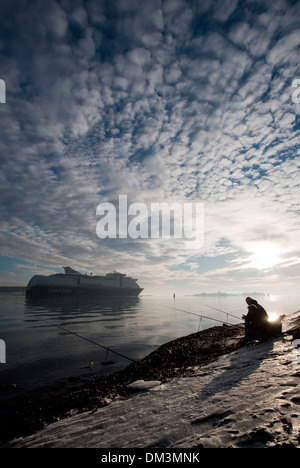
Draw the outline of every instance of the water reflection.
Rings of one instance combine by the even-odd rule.
[[[45,316],[52,319],[71,320],[80,317],[84,320],[88,320],[92,318],[102,320],[104,316],[107,318],[112,314],[113,319],[115,320],[125,315],[136,313],[139,309],[140,298],[136,297],[95,298],[95,297],[69,297],[56,296],[58,297],[36,298],[27,297],[25,300],[25,321],[33,321],[38,320]]]
[[[26,354],[31,363],[30,370],[30,377],[33,383],[39,381],[76,375],[84,372],[93,373],[110,373],[128,365],[129,361],[125,357],[129,352],[129,357],[139,351],[139,340],[136,335],[141,331],[134,326],[141,309],[141,299],[137,297],[107,297],[103,298],[87,297],[58,297],[36,298],[28,297],[24,298],[24,322],[26,331],[22,336],[18,335],[18,346],[26,349]],[[103,369],[103,363],[115,364]],[[123,332],[129,328],[131,333]],[[116,352],[124,354],[124,358]],[[106,350],[110,349],[109,356]],[[24,369],[24,362],[21,371]]]

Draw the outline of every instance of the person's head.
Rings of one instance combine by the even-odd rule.
[[[252,305],[253,305],[257,306],[258,304],[258,302],[254,299],[250,298],[252,297],[248,297],[247,296],[246,301],[249,306]]]

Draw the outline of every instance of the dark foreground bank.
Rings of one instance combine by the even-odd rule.
[[[164,383],[176,377],[193,374],[193,366],[205,365],[220,356],[236,350],[245,345],[244,332],[244,325],[240,325],[215,327],[172,341],[162,346],[139,362],[132,364],[125,369],[110,376],[69,379],[51,386],[24,393],[12,385],[4,386],[1,390],[1,441],[3,445],[11,439],[32,434],[40,430],[47,424],[65,418],[77,412],[81,412],[95,410],[108,404],[115,399],[129,398],[131,391],[127,385],[137,380],[158,380]]]

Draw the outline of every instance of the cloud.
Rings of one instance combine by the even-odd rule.
[[[2,73],[7,85],[7,104],[1,106],[1,206],[2,230],[0,241],[2,254],[42,266],[53,267],[69,262],[75,267],[109,270],[112,265],[154,281],[158,271],[166,279],[172,277],[190,281],[198,280],[208,282],[221,273],[230,282],[249,254],[248,247],[251,242],[268,239],[288,248],[292,260],[298,251],[299,213],[299,131],[296,126],[297,109],[291,98],[291,82],[298,76],[299,34],[297,23],[298,5],[280,1],[257,3],[175,0],[147,2],[131,1],[95,2],[36,2],[35,8],[25,7],[23,2],[12,3],[5,0],[1,3],[1,41],[4,57]],[[127,194],[130,202],[199,201],[206,203],[206,227],[204,247],[198,253],[185,251],[184,242],[124,241],[101,242],[96,236],[96,207],[100,202],[117,200],[119,194]],[[221,264],[215,273],[207,268],[207,275],[198,274],[196,266],[218,257]],[[282,267],[282,275],[286,277],[295,266],[293,260],[288,268],[288,257]],[[192,273],[184,269],[188,264],[193,265]]]

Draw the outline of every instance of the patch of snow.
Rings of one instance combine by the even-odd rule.
[[[150,381],[138,380],[126,386],[129,388],[133,390],[149,390],[157,387],[161,385],[161,382],[159,381]]]

